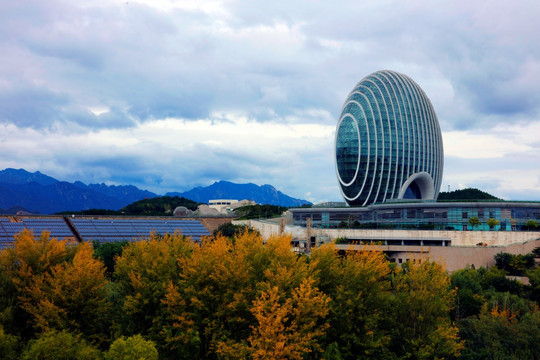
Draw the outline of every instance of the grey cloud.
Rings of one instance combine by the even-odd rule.
[[[59,118],[59,115],[62,111],[62,107],[69,103],[67,96],[63,94],[56,93],[46,88],[29,86],[24,86],[14,89],[9,89],[5,91],[0,90],[0,119],[4,122],[14,123],[18,126],[29,127],[46,127],[50,125]]]
[[[74,106],[66,108],[60,115],[63,122],[67,124],[72,123],[77,125],[76,131],[89,131],[95,129],[99,129],[108,128],[112,129],[117,128],[126,128],[135,125],[135,122],[130,115],[118,108],[114,107],[98,115],[96,115],[87,109]]]
[[[0,60],[0,120],[22,127],[45,128],[59,122],[74,133],[106,128],[128,128],[142,122],[169,117],[177,117],[189,120],[215,116],[215,126],[228,119],[226,114],[246,116],[252,121],[263,122],[334,124],[346,95],[361,78],[380,69],[391,69],[405,73],[417,81],[431,98],[437,99],[436,110],[444,129],[490,129],[492,124],[537,121],[540,110],[540,38],[537,22],[540,13],[537,1],[524,1],[518,5],[498,0],[488,5],[468,1],[440,2],[387,2],[237,1],[224,3],[225,15],[194,10],[164,11],[138,4],[51,1],[7,1],[0,3],[0,50],[9,56]],[[171,189],[223,178],[246,180],[247,174],[257,183],[269,182],[299,194],[312,186],[333,201],[335,182],[331,143],[315,154],[290,154],[306,158],[299,167],[289,167],[278,159],[265,159],[255,154],[243,154],[192,144],[184,144],[190,151],[180,151],[175,164],[157,158],[160,149],[148,148],[148,157],[72,159],[68,164],[96,177],[149,185],[155,188]],[[447,170],[456,173],[485,168],[513,166],[515,159],[471,160],[448,159]],[[98,115],[89,111],[93,107],[111,110]],[[438,94],[441,82],[447,86]],[[282,30],[272,32],[274,26]]]
[[[224,5],[232,16],[220,19],[225,26],[232,26],[233,33],[225,34],[215,30],[215,18],[200,11],[176,10],[173,17],[144,5],[135,3],[124,6],[78,8],[61,2],[54,3],[41,14],[23,16],[11,8],[12,21],[19,17],[23,23],[34,15],[40,19],[30,30],[23,31],[19,44],[33,52],[44,65],[54,67],[45,80],[45,86],[66,83],[65,94],[74,100],[83,90],[88,98],[101,98],[104,102],[121,103],[140,121],[170,116],[192,119],[203,117],[215,111],[240,109],[255,120],[274,120],[273,113],[284,119],[291,113],[308,108],[322,108],[333,114],[337,113],[346,94],[360,78],[375,70],[391,67],[406,73],[416,65],[415,75],[422,74],[422,67],[438,68],[452,83],[459,94],[467,99],[470,109],[462,114],[442,113],[450,126],[461,128],[480,126],[484,115],[501,114],[534,114],[538,112],[538,98],[524,95],[540,92],[535,84],[521,81],[523,74],[520,65],[527,56],[535,58],[540,54],[539,41],[521,40],[522,27],[504,23],[507,40],[500,42],[500,33],[493,34],[488,22],[460,3],[441,9],[440,4],[409,4],[349,3],[340,5],[300,1],[295,3],[239,2]],[[253,50],[241,31],[255,29],[260,25],[273,26],[280,23],[295,28],[304,39],[299,48],[262,47]],[[287,97],[264,97],[263,88],[280,88]],[[334,48],[322,45],[324,41],[336,41],[340,47]],[[531,23],[533,15],[520,14],[525,24]],[[61,68],[66,60],[82,68]],[[43,56],[58,60],[53,62],[42,60]],[[69,77],[78,79],[75,84]]]
[[[98,115],[99,116],[95,116],[97,125],[96,124],[88,125],[93,126],[107,128],[119,128],[130,127],[134,125],[135,123],[127,113],[117,108],[113,107],[108,111]]]
[[[210,102],[212,98],[203,94],[189,93],[174,94],[170,93],[150,94],[139,98],[128,111],[132,115],[143,121],[149,119],[158,119],[172,117],[191,119],[199,119],[209,117]]]
[[[95,49],[89,49],[85,46],[78,43],[46,44],[34,38],[32,41],[27,43],[26,45],[28,49],[38,55],[56,58],[72,62],[89,69],[93,71],[100,70],[103,66],[104,60],[101,55],[95,52]]]

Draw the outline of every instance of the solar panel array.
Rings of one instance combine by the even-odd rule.
[[[0,249],[13,246],[14,236],[25,229],[32,230],[35,237],[39,237],[44,230],[50,232],[50,236],[56,238],[61,239],[71,237],[75,237],[63,218],[20,218],[20,222],[14,222],[7,218],[0,218]]]
[[[198,221],[194,220],[174,220],[152,219],[102,219],[74,218],[70,221],[79,233],[83,240],[88,241],[96,240],[100,242],[130,241],[135,239],[146,238],[153,232],[161,235],[178,233],[190,237],[194,240],[200,240],[201,237],[210,235],[209,231]]]
[[[178,233],[190,237],[198,242],[202,237],[211,235],[209,231],[202,225],[200,221],[192,220],[139,219],[103,219],[81,218],[70,218],[69,220],[84,241],[91,241],[96,240],[100,242],[128,241],[149,237],[152,232],[161,235]],[[13,246],[14,236],[26,229],[32,230],[35,237],[39,237],[44,230],[50,232],[50,236],[58,239],[75,238],[75,236],[64,218],[18,218],[16,222],[7,217],[0,219],[0,250],[9,247]]]

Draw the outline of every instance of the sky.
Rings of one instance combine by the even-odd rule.
[[[414,79],[431,99],[441,126],[445,152],[442,192],[471,186],[510,200],[540,200],[540,1],[517,1],[353,1],[291,0],[259,1],[77,0],[19,0],[0,3],[0,167],[39,171],[60,180],[135,186],[160,194],[185,190],[223,180],[239,183],[269,184],[291,196],[315,202],[342,201],[335,172],[334,153],[335,128],[343,102],[356,83],[369,74],[382,69],[398,71]]]

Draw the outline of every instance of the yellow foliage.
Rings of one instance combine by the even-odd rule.
[[[14,248],[4,249],[0,254],[0,266],[14,277],[19,284],[25,283],[34,275],[38,275],[49,270],[55,265],[66,260],[68,256],[68,251],[66,248],[66,241],[59,241],[53,238],[51,239],[48,232],[43,232],[39,238],[35,239],[32,231],[24,230],[19,234],[15,236]]]
[[[519,313],[519,310],[518,310],[514,312],[509,308],[505,306],[499,309],[499,305],[494,305],[489,312],[492,317],[502,319],[508,322],[515,322],[518,320],[517,317]]]
[[[122,255],[116,259],[115,274],[117,281],[121,285],[125,296],[124,309],[128,315],[145,317],[150,316],[155,312],[166,292],[170,282],[178,276],[178,263],[184,257],[189,256],[195,247],[192,241],[179,234],[160,236],[156,234],[151,234],[150,238],[128,244],[123,250]]]
[[[104,266],[100,261],[93,258],[93,249],[91,244],[83,243],[76,247],[74,256],[71,262],[63,262],[50,267],[49,271],[31,276],[31,281],[25,282],[16,282],[20,294],[19,299],[24,309],[34,317],[36,327],[43,331],[68,329],[92,332],[92,324],[96,319],[96,314],[103,312],[106,308],[103,289],[107,282],[104,275]],[[25,268],[21,267],[22,272],[27,273]]]
[[[314,280],[306,277],[293,292],[292,298],[287,296],[276,286],[272,286],[255,300],[251,310],[257,321],[256,325],[252,326],[253,332],[249,339],[251,355],[255,359],[302,359],[306,353],[320,350],[316,340],[325,334],[328,324],[319,322],[325,318],[329,311],[328,305],[330,298],[313,287]]]

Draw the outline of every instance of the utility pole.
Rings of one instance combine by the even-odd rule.
[[[286,224],[286,220],[283,216],[281,219],[280,217],[279,224],[279,233],[281,236],[284,232]]]
[[[311,217],[308,217],[306,220],[306,230],[307,244],[306,248],[308,253],[311,253],[311,235],[312,225],[312,221]]]

